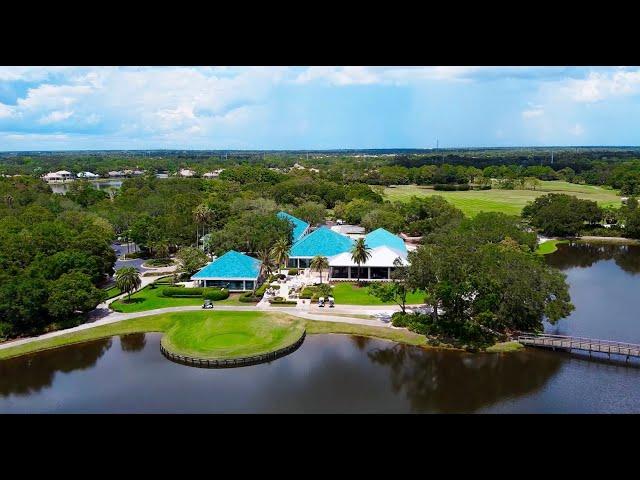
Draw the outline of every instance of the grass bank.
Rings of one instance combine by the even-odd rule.
[[[589,185],[579,185],[561,181],[542,181],[540,186],[535,190],[509,190],[495,189],[479,191],[435,191],[431,187],[412,185],[403,185],[385,188],[384,193],[385,199],[393,201],[408,201],[411,196],[425,196],[440,195],[460,209],[468,216],[472,217],[481,212],[500,212],[512,215],[520,215],[523,207],[539,196],[551,193],[563,193],[575,196],[579,198],[596,201],[602,207],[612,206],[617,207],[621,206],[620,198],[615,190]]]
[[[426,337],[404,329],[382,327],[326,321],[304,320],[285,314],[253,311],[241,312],[192,311],[190,312],[178,312],[137,318],[59,335],[54,337],[0,349],[0,360],[79,343],[125,334],[154,332],[167,333],[163,339],[163,345],[172,351],[200,356],[213,352],[219,355],[245,355],[250,352],[262,352],[267,348],[277,349],[279,345],[285,346],[293,339],[298,339],[303,327],[308,334],[343,334],[385,339],[405,344],[430,348]],[[509,352],[523,348],[516,342],[505,342],[488,348],[486,352]]]
[[[557,245],[562,244],[568,243],[568,240],[562,240],[552,239],[539,244],[535,252],[540,255],[545,255],[553,253],[558,250]]]

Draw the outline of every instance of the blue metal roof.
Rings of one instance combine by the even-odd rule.
[[[370,248],[374,248],[382,246],[386,246],[402,253],[407,254],[407,250],[404,242],[401,238],[382,228],[378,228],[365,236],[365,243]]]
[[[305,236],[293,245],[290,251],[290,257],[313,257],[318,255],[327,257],[339,254],[350,250],[354,242],[352,239],[323,226],[309,234]]]
[[[232,250],[226,253],[204,267],[190,278],[195,280],[202,279],[255,279],[259,274],[261,261],[239,252]]]
[[[276,213],[279,218],[287,220],[293,225],[293,235],[292,233],[294,243],[300,239],[308,228],[309,224],[306,222],[283,211]]]

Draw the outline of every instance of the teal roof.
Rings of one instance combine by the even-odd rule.
[[[200,279],[255,279],[259,274],[261,262],[258,260],[242,253],[231,250],[226,253],[204,267],[190,278],[195,280]]]
[[[386,246],[406,255],[407,251],[404,241],[401,238],[382,228],[378,228],[365,236],[365,243],[370,248],[374,248],[382,246]]]
[[[283,211],[281,211],[276,214],[279,218],[287,220],[293,225],[293,235],[292,233],[294,243],[301,238],[310,225],[308,223]]]
[[[318,255],[326,257],[349,251],[354,243],[352,239],[323,226],[309,234],[305,236],[293,245],[290,251],[290,257],[313,257]]]

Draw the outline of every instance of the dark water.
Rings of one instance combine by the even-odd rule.
[[[445,412],[566,413],[604,412],[640,412],[640,368],[559,353],[531,350],[505,355],[479,355],[414,348],[377,340],[344,336],[309,336],[299,350],[269,364],[226,370],[197,369],[172,363],[162,356],[159,349],[160,334],[137,334],[87,343],[0,362],[0,412],[341,412],[345,413],[402,412],[431,413]],[[576,312],[550,329],[557,332],[633,341],[640,341],[637,313],[640,309],[640,249],[627,247],[600,247],[573,245],[563,247],[548,260],[567,272]]]

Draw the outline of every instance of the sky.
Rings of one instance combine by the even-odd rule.
[[[402,148],[462,147],[640,145],[640,67],[453,67],[187,67],[20,67],[0,66],[0,151],[116,149],[265,149],[274,150]]]

